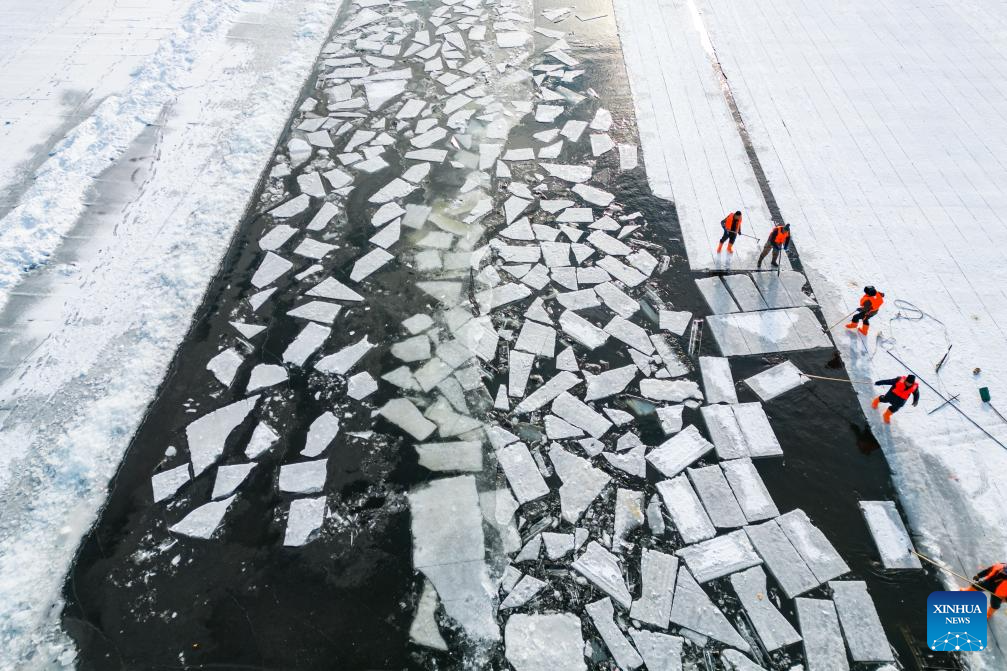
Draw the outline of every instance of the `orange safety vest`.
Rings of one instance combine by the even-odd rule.
[[[864,295],[859,303],[861,308],[867,307],[869,312],[877,312],[884,303],[884,294],[881,292],[877,292],[875,296]]]
[[[981,580],[987,580],[994,577],[999,577],[1000,581],[1007,583],[1007,564],[1001,563],[997,563],[980,573],[978,577]]]
[[[742,217],[738,216],[734,213],[730,213],[723,221],[722,224],[726,230],[733,232],[740,233],[740,229]]]
[[[781,246],[786,243],[790,236],[789,232],[785,230],[783,226],[776,226],[773,230],[772,235],[774,236],[773,239],[774,244]]]
[[[911,386],[906,384],[906,376],[901,376],[892,388],[892,392],[897,396],[903,400],[907,400],[918,388],[919,384],[914,382]]]

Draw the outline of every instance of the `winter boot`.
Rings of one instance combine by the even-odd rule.
[[[733,243],[728,242],[728,247],[727,249],[729,254],[733,254]]]
[[[853,330],[857,329],[858,327],[857,323],[853,322],[851,322],[847,324],[846,323],[845,328]]]
[[[880,397],[876,397],[872,400],[871,404],[872,408],[877,409],[879,406],[880,401]]]
[[[716,251],[716,253],[720,254],[722,251],[723,243],[721,242],[722,243],[718,244]]]
[[[869,329],[869,325],[865,323],[861,325],[859,329],[859,333],[864,336],[868,335]]]
[[[885,410],[883,414],[883,419],[884,423],[889,424],[891,423],[892,411],[890,408]]]

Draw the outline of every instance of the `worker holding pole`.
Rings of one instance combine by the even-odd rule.
[[[894,378],[875,381],[876,386],[890,385],[889,390],[883,395],[876,397],[872,400],[872,407],[876,410],[881,402],[890,404],[883,414],[883,421],[888,425],[891,421],[891,416],[903,407],[908,399],[912,395],[914,408],[918,403],[919,397],[919,385],[914,374]]]
[[[1007,563],[997,563],[982,570],[973,577],[969,586],[962,589],[966,591],[976,591],[985,590],[989,592],[990,605],[987,611],[987,618],[990,619],[1007,597]]]
[[[774,226],[770,233],[758,259],[757,266],[759,269],[764,259],[772,249],[771,267],[779,267],[779,258],[782,250],[789,250],[791,236],[790,231],[790,224]]]
[[[742,215],[741,211],[737,211],[727,215],[721,223],[723,234],[719,242],[716,252],[720,255],[725,241],[728,243],[727,250],[729,254],[733,253],[733,245],[737,238],[741,233]]]
[[[878,291],[872,286],[866,286],[864,289],[864,296],[861,298],[858,309],[854,312],[851,322],[845,325],[847,329],[858,329],[858,322],[863,322],[859,329],[860,334],[867,336],[869,329],[869,320],[877,314],[884,302],[884,293]]]

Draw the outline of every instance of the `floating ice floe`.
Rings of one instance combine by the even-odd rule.
[[[755,551],[749,539],[744,531],[738,530],[677,550],[678,556],[683,559],[688,566],[690,572],[698,582],[703,583],[762,563],[762,559]]]
[[[313,494],[321,492],[324,486],[327,475],[327,459],[315,460],[281,465],[279,479],[279,488],[281,492],[300,494]]]
[[[829,585],[840,624],[851,658],[854,662],[867,663],[894,662],[895,658],[874,604],[868,592],[866,583],[861,581],[830,581]]]
[[[260,333],[265,330],[266,327],[261,325],[249,324],[241,322],[230,322],[230,325],[236,329],[243,337],[250,340]]]
[[[595,541],[591,541],[584,552],[571,564],[572,568],[586,578],[598,588],[610,596],[625,609],[629,610],[631,606],[631,597],[626,585],[616,556],[611,553]]]
[[[279,439],[278,435],[269,425],[264,422],[260,422],[256,427],[249,441],[246,445],[244,453],[247,459],[255,459],[260,456],[273,446]]]
[[[714,537],[716,533],[715,529],[699,499],[685,475],[681,475],[670,480],[666,480],[658,483],[657,488],[673,522],[677,531],[685,543],[690,544],[700,542]]]
[[[237,426],[241,424],[256,406],[259,396],[252,397],[236,402],[205,415],[186,426],[186,437],[194,476],[198,476],[218,459],[222,455],[227,438]]]
[[[804,377],[799,369],[791,362],[787,360],[762,372],[748,378],[744,381],[759,397],[763,401],[769,401],[790,390],[807,382],[809,378]]]
[[[436,424],[428,420],[409,399],[394,399],[386,403],[379,411],[379,414],[389,421],[408,433],[418,440],[426,440],[437,428]]]
[[[342,309],[340,305],[321,301],[311,301],[297,307],[287,312],[288,316],[309,320],[323,324],[332,324]]]
[[[300,366],[322,346],[331,333],[331,328],[315,323],[308,323],[285,350],[282,356],[284,362]],[[287,375],[284,371],[284,380]],[[253,378],[255,372],[253,369]]]
[[[542,163],[541,166],[549,175],[556,177],[564,181],[577,184],[590,180],[592,175],[592,170],[590,166],[569,165],[548,163]]]
[[[174,468],[154,474],[151,479],[153,498],[154,503],[165,500],[175,495],[179,489],[190,481],[189,463],[186,463]]]
[[[571,613],[529,614],[518,613],[508,619],[505,629],[505,656],[515,671],[588,671],[584,659],[584,644],[580,619]]]
[[[293,264],[289,261],[271,252],[267,252],[265,257],[253,276],[251,280],[252,285],[259,289],[267,286],[286,273],[292,268]]]
[[[777,518],[780,526],[818,581],[822,583],[847,573],[850,569],[823,533],[812,524],[804,510],[795,509]]]
[[[322,497],[297,499],[292,501],[289,509],[283,545],[288,547],[305,545],[312,537],[321,527],[324,521],[326,497]]]
[[[795,604],[799,626],[803,636],[803,644],[806,664],[809,671],[848,671],[849,665],[837,614],[832,601],[821,599],[797,598]]]
[[[788,598],[792,599],[798,595],[819,586],[819,582],[780,526],[777,520],[773,519],[762,524],[749,526],[744,529],[756,550],[762,558],[767,568]]]
[[[216,378],[219,382],[225,386],[230,386],[237,372],[244,360],[240,353],[235,348],[230,348],[220,352],[208,362],[206,367]]]
[[[257,390],[267,388],[286,381],[288,378],[287,370],[282,366],[271,364],[257,364],[252,371],[246,389],[246,393],[250,393]]]
[[[325,412],[311,423],[301,455],[307,457],[316,457],[322,454],[336,437],[340,429],[340,420],[333,412]]]
[[[549,459],[562,483],[559,491],[562,518],[574,525],[612,479],[608,474],[592,465],[588,460],[570,453],[556,443],[549,448]]]
[[[695,426],[690,425],[650,452],[647,456],[647,460],[659,471],[667,477],[671,478],[677,475],[708,452],[713,449],[713,445],[704,438]]]
[[[702,375],[704,392],[707,403],[712,404],[722,403],[737,404],[738,400],[728,358],[718,357],[700,356],[699,361]]]
[[[720,462],[721,467],[733,493],[745,516],[746,520],[750,523],[758,522],[777,517],[779,512],[758,472],[750,459],[744,458]]]
[[[331,277],[325,279],[306,293],[309,296],[325,298],[335,300],[358,302],[364,300],[362,296],[340,282]]]
[[[917,557],[913,554],[914,546],[894,503],[890,501],[861,501],[859,505],[879,553],[882,564],[886,569],[922,569],[921,565]]]
[[[215,500],[230,496],[244,481],[255,467],[256,463],[248,463],[244,464],[239,464],[219,466],[216,473],[211,499]]]
[[[619,628],[614,621],[614,608],[610,598],[607,597],[598,601],[587,604],[585,608],[619,668],[625,670],[635,669],[643,665],[643,660]]]
[[[672,607],[671,622],[685,628],[747,652],[751,649],[749,645],[737,632],[724,615],[716,606],[698,584],[684,564],[679,570]]]
[[[235,496],[218,501],[212,501],[193,510],[180,521],[169,528],[171,532],[193,538],[206,540],[210,538],[219,526],[230,505],[234,500]]]

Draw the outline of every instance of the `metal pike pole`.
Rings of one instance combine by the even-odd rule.
[[[854,380],[821,376],[809,374],[801,372],[799,375],[807,378],[846,383],[853,384],[874,384],[870,381]]]
[[[968,578],[954,571],[941,563],[918,552],[911,548],[909,548],[909,552],[921,559],[954,576],[961,579],[975,587],[979,590],[992,594],[994,593]]]
[[[829,326],[825,329],[825,332],[828,333],[834,328],[854,314],[857,310],[853,310],[848,313],[842,318],[833,324]]]
[[[942,402],[942,403],[927,413],[928,415],[932,414],[946,405],[955,401],[959,399],[960,394],[956,394],[951,397]]]

